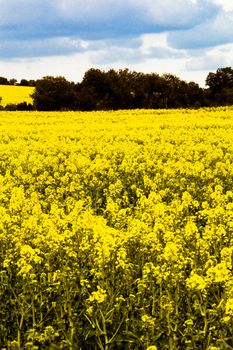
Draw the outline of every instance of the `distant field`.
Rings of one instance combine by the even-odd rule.
[[[8,104],[17,104],[23,102],[32,103],[32,99],[30,96],[33,92],[34,88],[32,87],[17,86],[7,85],[0,85],[0,96],[2,99],[1,104],[2,106],[6,106]]]

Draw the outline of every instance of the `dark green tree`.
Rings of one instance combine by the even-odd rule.
[[[106,77],[106,73],[101,71],[102,70],[92,68],[86,72],[82,81],[79,87],[79,108],[82,110],[92,110],[109,109],[107,104],[109,93],[109,88],[108,83]]]
[[[117,71],[112,69],[107,72],[92,68],[86,72],[81,83],[74,84],[68,81],[63,77],[54,77],[48,76],[36,81],[35,91],[32,95],[34,102],[33,107],[38,110],[82,110],[86,111],[97,110],[109,110],[143,108],[184,108],[204,106],[206,104],[211,104],[211,97],[209,91],[200,88],[199,85],[193,82],[188,83],[171,74],[165,74],[161,76],[154,73],[148,74],[132,71],[128,69],[121,69]],[[231,86],[222,89],[221,93],[224,98],[229,101],[231,97]],[[20,85],[29,83],[22,79]]]
[[[21,79],[20,83],[17,85],[22,86],[29,86],[34,87],[36,85],[36,81],[34,80]]]
[[[57,77],[48,76],[36,81],[35,90],[32,95],[34,108],[41,111],[65,110],[69,110],[74,109],[76,99],[75,84],[68,81],[63,77]]]
[[[17,79],[13,78],[9,80],[9,85],[11,85],[16,86],[17,84]]]
[[[208,96],[211,104],[216,105],[232,105],[233,103],[233,71],[231,67],[224,67],[226,68],[221,68],[217,69],[216,73],[210,72],[207,77],[206,80],[206,84],[209,88],[208,92]]]
[[[9,85],[9,83],[8,79],[4,77],[0,77],[0,85]]]

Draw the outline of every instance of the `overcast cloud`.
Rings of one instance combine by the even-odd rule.
[[[229,48],[233,41],[233,6],[231,0],[84,0],[0,0],[0,75],[20,78],[35,78],[50,74],[49,67],[53,73],[56,65],[58,75],[64,75],[70,79],[75,60],[79,59],[79,68],[73,74],[73,79],[80,78],[85,69],[97,66],[103,69],[127,66],[131,69],[140,69],[144,71],[154,71],[159,73],[167,71],[167,64],[170,59],[171,72],[184,78],[195,77],[190,65],[196,67],[197,81],[203,83],[207,65],[209,70],[217,69],[221,61],[233,64],[227,50],[224,51],[224,45]],[[62,60],[68,62],[68,67],[58,65]],[[222,48],[222,52],[218,50],[213,51],[214,48]]]

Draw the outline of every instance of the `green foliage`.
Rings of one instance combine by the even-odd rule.
[[[36,81],[35,89],[32,95],[33,100],[35,109],[41,111],[45,110],[49,111],[52,110],[56,110],[73,109],[75,97],[74,84],[70,83],[63,77],[56,77],[48,76]]]
[[[84,111],[101,110],[133,109],[140,108],[166,108],[195,107],[203,105],[204,92],[196,83],[187,83],[170,74],[166,74],[162,76],[155,74],[147,74],[132,72],[127,69],[116,71],[112,69],[107,72],[104,72],[98,69],[91,69],[86,72],[82,81],[79,85],[68,82],[64,77],[45,77],[37,81],[33,97],[35,110],[80,110]]]
[[[206,80],[206,85],[210,86],[209,87],[209,91],[210,97],[213,102],[213,104],[218,105],[232,105],[233,103],[233,71],[231,67],[227,67],[223,68],[219,68],[216,72],[217,73],[209,73]]]

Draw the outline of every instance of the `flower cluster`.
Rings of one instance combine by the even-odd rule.
[[[155,349],[229,349],[233,347],[233,159],[233,108],[159,111],[154,110],[80,113],[63,112],[57,113],[0,113],[0,302],[1,306],[0,349],[7,349]]]

